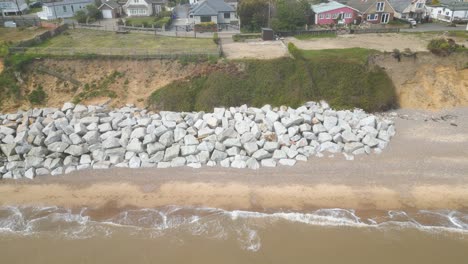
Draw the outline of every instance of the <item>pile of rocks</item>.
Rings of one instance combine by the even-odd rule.
[[[261,166],[274,167],[279,164],[292,166],[298,161],[306,161],[311,155],[321,156],[323,152],[344,153],[349,160],[355,155],[382,151],[395,133],[393,122],[389,120],[382,120],[361,110],[347,111],[334,111],[324,102],[310,102],[298,108],[264,106],[260,108],[247,107],[215,108],[213,113],[195,112],[191,113],[165,112],[154,113],[128,105],[120,109],[110,110],[102,106],[86,106],[67,103],[60,109],[50,108],[38,109],[10,114],[0,115],[0,175],[4,178],[33,178],[38,175],[56,175],[84,169],[105,169],[113,166],[134,168],[147,167],[167,168],[185,165],[199,169],[202,165],[257,169]]]

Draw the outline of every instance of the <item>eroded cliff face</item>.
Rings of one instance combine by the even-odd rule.
[[[20,88],[23,100],[6,100],[2,107],[1,112],[11,112],[20,109],[28,109],[32,107],[27,98],[28,93],[40,87],[47,93],[47,100],[44,106],[53,107],[60,107],[65,102],[75,101],[79,96],[81,104],[98,104],[107,103],[113,107],[121,107],[127,104],[133,104],[139,107],[145,107],[147,98],[156,90],[174,81],[194,76],[204,75],[212,71],[234,70],[235,64],[202,62],[198,63],[182,63],[178,61],[160,60],[118,60],[52,59],[34,60],[19,77],[21,81]]]
[[[400,107],[405,108],[413,108],[433,110],[463,106],[468,106],[468,68],[465,67],[468,62],[468,53],[459,53],[446,57],[441,57],[426,53],[420,53],[413,57],[402,57],[400,62],[389,54],[378,56],[373,63],[385,68],[394,83],[399,102]]]

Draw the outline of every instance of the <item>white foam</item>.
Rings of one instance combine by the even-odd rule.
[[[363,220],[353,210],[336,208],[315,210],[307,213],[293,212],[257,212],[237,210],[233,211],[211,208],[170,206],[156,209],[151,208],[123,211],[110,218],[100,221],[92,219],[87,213],[87,208],[83,208],[79,213],[74,213],[70,210],[57,207],[23,207],[8,206],[0,208],[0,235],[18,235],[22,236],[41,235],[61,236],[70,239],[83,239],[95,236],[111,236],[116,232],[127,232],[128,234],[152,238],[180,232],[212,239],[225,240],[229,238],[236,238],[242,248],[249,251],[258,251],[261,247],[261,239],[259,232],[281,223],[297,223],[313,226],[368,228],[388,230],[393,229],[413,229],[433,233],[449,233],[468,234],[468,213],[448,210],[430,211],[423,210],[413,213],[401,211],[388,211],[386,215]],[[421,224],[428,221],[432,224]]]

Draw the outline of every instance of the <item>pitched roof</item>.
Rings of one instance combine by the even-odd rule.
[[[412,4],[413,0],[388,0],[388,1],[392,7],[393,7],[396,12],[400,13],[410,5]]]
[[[191,10],[190,13],[196,16],[211,15],[216,15],[220,12],[235,12],[234,8],[227,4],[222,0],[204,0],[193,5]]]
[[[98,9],[100,9],[105,5],[109,6],[112,9],[118,8],[119,6],[120,5],[116,2],[112,0],[108,0],[104,2],[99,7]]]
[[[333,1],[326,3],[322,3],[314,5],[311,5],[312,10],[316,13],[320,13],[329,11],[340,8],[346,7],[346,6],[340,3]]]
[[[376,0],[349,0],[346,4],[349,6],[358,10],[361,12],[365,12],[370,6],[376,3]]]
[[[91,3],[94,1],[90,0],[63,0],[65,1],[53,2],[44,3],[45,6],[54,6],[63,5],[72,4],[87,3]]]
[[[468,10],[468,2],[464,2],[460,0],[440,0],[439,2],[440,4],[436,6],[443,6],[449,8],[449,9],[454,11],[463,10]]]

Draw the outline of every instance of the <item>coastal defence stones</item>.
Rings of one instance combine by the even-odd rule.
[[[261,108],[243,106],[226,108],[215,108],[213,113],[195,112],[172,112],[164,111],[157,113],[129,105],[119,109],[110,110],[103,106],[86,106],[67,103],[60,109],[53,108],[35,109],[9,114],[0,114],[0,178],[26,178],[31,179],[45,175],[59,175],[85,169],[106,169],[112,167],[135,168],[165,168],[187,166],[194,169],[204,166],[219,166],[223,167],[257,169],[261,167],[292,166],[311,157],[322,157],[326,153],[342,153],[347,160],[353,160],[355,155],[364,155],[382,152],[396,132],[393,121],[386,120],[358,109],[341,111],[331,110],[326,102],[309,102],[298,108],[265,106]]]

